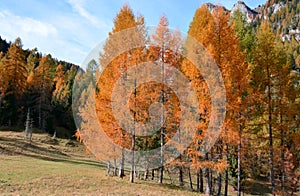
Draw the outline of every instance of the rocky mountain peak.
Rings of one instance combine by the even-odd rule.
[[[239,11],[245,16],[247,21],[250,22],[251,22],[257,17],[258,13],[250,8],[242,1],[237,1],[239,2],[235,3],[231,11],[231,15],[233,15],[235,11]]]
[[[220,7],[226,12],[230,11],[223,6],[215,5],[211,3],[205,3],[205,4],[211,13],[213,13],[217,7]]]

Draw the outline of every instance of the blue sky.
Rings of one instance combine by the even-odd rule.
[[[228,1],[222,0],[213,1],[211,0],[118,0],[23,0],[0,0],[0,36],[8,41],[13,41],[20,36],[23,42],[24,48],[32,48],[37,47],[39,51],[45,54],[50,53],[53,57],[80,65],[91,50],[100,42],[106,39],[108,32],[112,29],[113,23],[113,19],[122,6],[126,3],[132,8],[135,14],[141,14],[145,17],[146,25],[157,25],[160,17],[164,14],[168,17],[171,28],[178,28],[183,32],[187,32],[190,23],[197,8],[204,3],[209,2],[222,5],[230,9],[237,0],[230,0]],[[256,0],[258,1],[245,0],[245,3],[252,8],[264,4],[266,0]]]

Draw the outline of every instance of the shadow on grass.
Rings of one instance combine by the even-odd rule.
[[[19,139],[6,138],[0,137],[0,141],[1,143],[6,145],[7,147],[0,146],[0,152],[4,154],[13,155],[17,155],[29,157],[42,160],[56,162],[61,162],[74,164],[78,164],[94,166],[99,167],[105,167],[104,165],[100,165],[99,162],[90,160],[80,159],[73,159],[68,155],[55,148],[51,149],[50,149],[43,147],[38,146],[36,142],[32,142],[31,144],[27,141],[17,140]],[[20,149],[20,151],[15,150],[11,150],[16,148]]]
[[[16,147],[25,151],[28,151],[34,153],[38,153],[43,154],[49,153],[55,155],[70,156],[62,152],[55,148],[51,149],[50,149],[43,147],[38,146],[36,142],[32,141],[30,144],[28,141],[24,141],[17,139],[10,138],[6,138],[0,137],[0,141],[6,142],[6,144],[16,148]]]
[[[252,180],[247,180],[244,187],[243,192],[247,194],[254,195],[260,195],[266,196],[271,194],[271,189],[268,187],[270,186],[268,182],[264,179],[260,181]]]

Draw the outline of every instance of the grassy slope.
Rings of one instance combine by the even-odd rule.
[[[200,195],[193,192],[180,189],[174,186],[166,185],[160,185],[154,182],[146,182],[138,179],[134,184],[129,184],[128,174],[124,180],[114,177],[106,176],[105,168],[101,167],[92,157],[88,157],[84,152],[84,148],[80,145],[76,143],[71,147],[66,147],[67,140],[58,139],[55,143],[49,137],[43,134],[34,134],[33,141],[31,145],[23,139],[23,133],[7,132],[0,131],[0,195],[71,195],[102,195]]]
[[[134,184],[129,183],[129,174],[123,180],[116,177],[107,176],[105,167],[100,165],[93,157],[86,155],[84,148],[80,143],[72,142],[67,146],[68,140],[59,139],[54,140],[45,134],[34,134],[32,143],[31,144],[23,138],[23,133],[4,131],[0,131],[0,195],[90,195],[173,195],[201,195],[198,193],[187,190],[184,190],[170,183],[169,176],[165,174],[165,184],[161,185],[153,181],[145,181],[136,179]],[[257,182],[252,180],[247,182],[247,190],[248,194],[243,195],[269,195],[268,184],[265,182]],[[231,186],[229,190],[229,195],[236,195]],[[173,181],[177,181],[177,176],[172,176]],[[188,181],[185,186],[188,187]]]

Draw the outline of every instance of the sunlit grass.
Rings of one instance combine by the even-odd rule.
[[[180,189],[179,187],[166,184],[161,185],[156,182],[139,180],[137,178],[134,184],[129,184],[129,177],[128,173],[124,179],[120,179],[116,177],[107,176],[105,168],[92,158],[84,154],[84,149],[81,145],[74,147],[65,147],[66,140],[59,139],[59,145],[52,145],[41,142],[50,138],[43,134],[35,134],[32,146],[22,138],[22,133],[6,132],[0,132],[0,194],[3,195],[91,195],[199,195],[198,193]],[[49,149],[48,153],[45,149]]]

